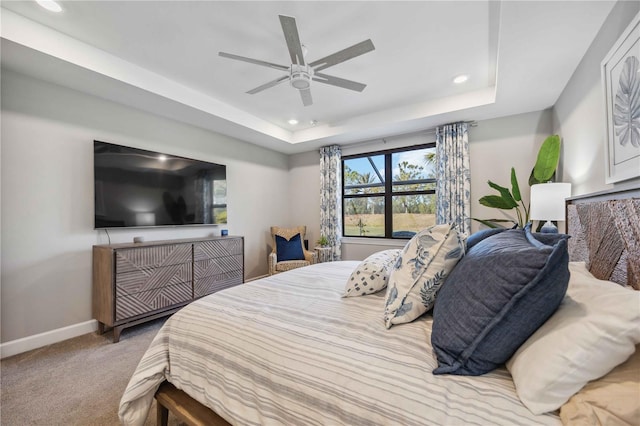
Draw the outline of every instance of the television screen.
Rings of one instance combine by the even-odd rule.
[[[95,225],[95,229],[108,228],[162,226],[219,224],[227,223],[226,188],[226,166],[218,164],[107,143],[94,140]]]

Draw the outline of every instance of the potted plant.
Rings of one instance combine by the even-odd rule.
[[[329,241],[327,237],[323,235],[322,234],[318,240],[317,240],[316,244],[321,247],[325,247],[329,246]]]
[[[488,185],[492,188],[498,191],[499,195],[487,195],[479,199],[479,203],[487,207],[495,208],[505,210],[515,210],[517,217],[517,221],[513,219],[473,219],[491,228],[504,227],[499,223],[511,223],[522,229],[529,221],[529,203],[523,200],[520,191],[520,187],[516,175],[515,170],[512,166],[511,171],[511,189],[496,184],[488,180]],[[536,161],[528,182],[530,186],[536,184],[554,181],[560,153],[560,137],[557,135],[552,135],[545,140],[540,148]]]

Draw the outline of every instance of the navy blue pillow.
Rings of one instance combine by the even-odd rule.
[[[555,233],[552,238],[544,236],[544,244],[528,228],[524,230],[509,230],[491,235],[473,245],[459,262],[444,283],[436,300],[433,315],[432,344],[439,365],[432,374],[480,375],[489,372],[507,361],[526,339],[538,329],[555,311],[563,300],[569,281],[567,241],[569,236]]]
[[[275,236],[276,244],[277,261],[299,260],[303,260],[305,259],[302,247],[301,237],[299,232],[292,237],[288,240],[278,235]]]
[[[491,228],[487,229],[481,230],[472,234],[467,238],[466,243],[466,250],[468,250],[481,241],[491,236],[502,232],[507,230],[507,228]]]

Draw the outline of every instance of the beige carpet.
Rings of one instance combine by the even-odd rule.
[[[120,399],[134,370],[149,344],[166,319],[161,319],[124,330],[119,343],[111,344],[111,332],[102,336],[92,333],[5,359],[0,362],[1,391],[0,425],[119,425],[117,412]],[[156,425],[155,401],[146,424]],[[170,414],[169,424],[178,424],[175,418]]]

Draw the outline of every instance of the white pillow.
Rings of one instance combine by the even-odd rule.
[[[390,271],[399,254],[402,249],[389,249],[372,254],[359,264],[351,274],[346,284],[345,291],[342,297],[348,297],[365,295],[374,293],[384,289],[387,285]]]
[[[445,279],[465,252],[465,245],[464,240],[455,228],[454,224],[432,226],[425,229],[416,234],[407,244],[400,254],[390,274],[386,297],[384,317],[385,324],[388,329],[394,324],[411,322],[432,308],[435,303],[436,296]]]
[[[569,266],[571,275],[566,296],[558,309],[518,350],[506,364],[513,377],[517,392],[524,405],[534,414],[540,414],[558,409],[588,382],[601,377],[626,360],[634,353],[635,345],[640,343],[640,291],[635,291],[611,282],[598,280],[589,273],[583,262],[571,262]]]

